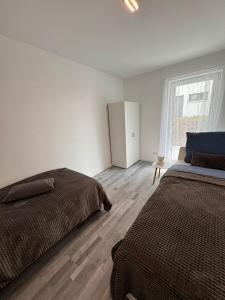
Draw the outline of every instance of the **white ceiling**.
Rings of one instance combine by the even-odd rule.
[[[0,33],[50,51],[73,60],[96,68],[109,73],[125,78],[156,69],[182,61],[220,50],[225,48],[225,0],[140,0],[140,10],[134,15],[130,14],[121,0],[0,0]]]

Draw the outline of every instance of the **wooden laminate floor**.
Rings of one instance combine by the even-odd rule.
[[[110,277],[112,268],[111,249],[114,244],[123,237],[127,230],[133,222],[146,201],[158,185],[152,186],[152,181],[154,170],[149,163],[141,161],[125,170],[119,168],[113,167],[99,174],[96,179],[100,181],[104,187],[109,198],[113,205],[112,209],[109,213],[102,211],[97,213],[93,216],[78,229],[73,230],[68,236],[53,249],[39,262],[29,270],[24,273],[18,281],[7,288],[0,299],[21,300],[48,300],[52,299],[57,300],[110,300]]]

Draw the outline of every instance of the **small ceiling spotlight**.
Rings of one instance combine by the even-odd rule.
[[[132,13],[136,12],[139,8],[139,5],[137,0],[123,0],[125,4],[126,4],[128,8]]]

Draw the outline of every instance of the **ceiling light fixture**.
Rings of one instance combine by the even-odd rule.
[[[133,13],[139,9],[139,6],[137,0],[124,0],[124,2],[132,13]]]

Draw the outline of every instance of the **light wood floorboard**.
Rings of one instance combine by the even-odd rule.
[[[39,262],[29,270],[25,272],[17,282],[8,287],[1,297],[1,299],[19,300],[73,300],[110,300],[110,287],[109,285],[112,267],[111,250],[112,246],[123,237],[126,232],[151,194],[152,194],[158,184],[152,186],[152,182],[154,171],[150,163],[141,161],[127,169],[122,169],[113,167],[104,171],[95,177],[104,187],[107,194],[113,205],[112,209],[109,213],[102,211],[93,216],[78,229],[74,230]]]

